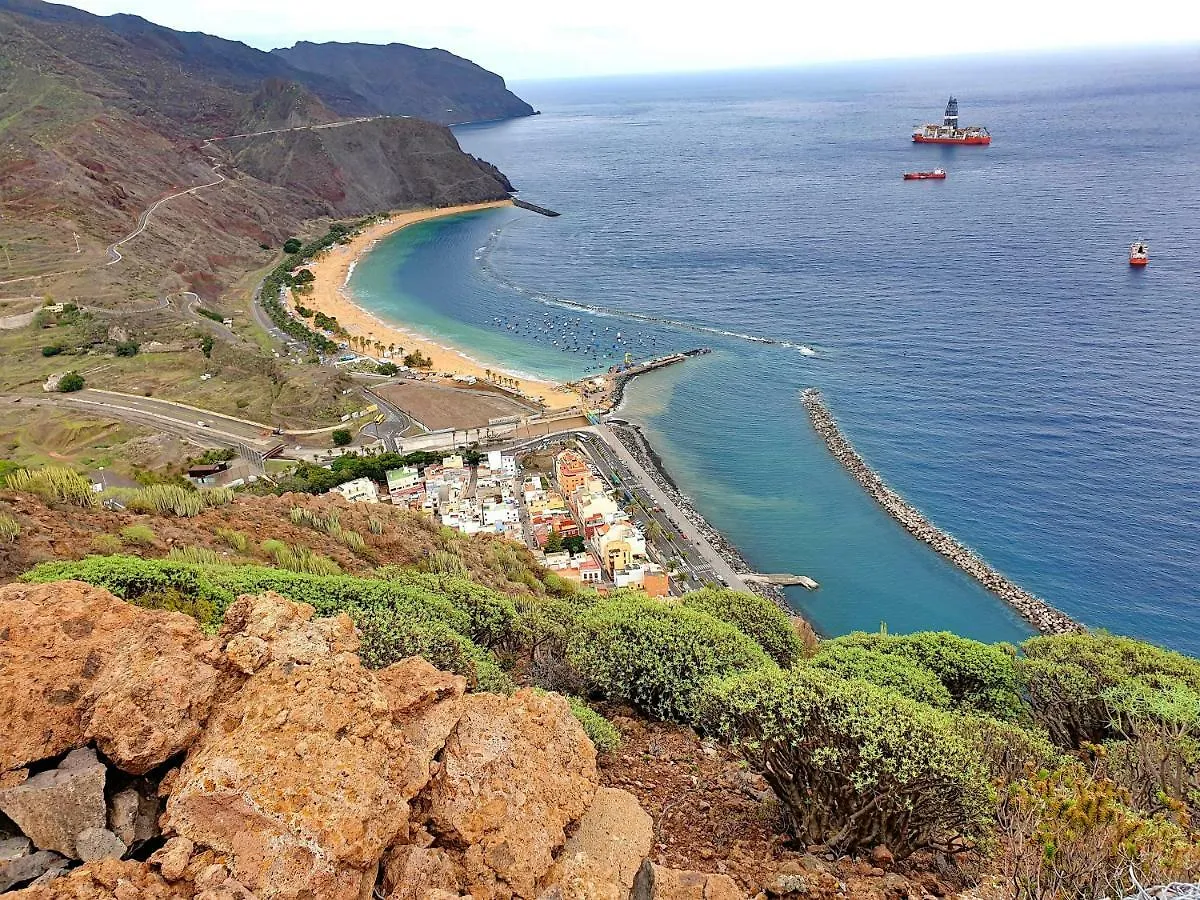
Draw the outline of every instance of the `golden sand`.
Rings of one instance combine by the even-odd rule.
[[[487,381],[486,372],[490,367],[473,360],[454,348],[446,347],[408,329],[387,323],[357,305],[345,286],[352,264],[377,241],[409,225],[435,218],[509,205],[510,200],[398,213],[367,228],[347,243],[333,247],[307,266],[315,276],[312,293],[303,297],[303,305],[336,318],[350,335],[401,347],[406,354],[416,350],[433,361],[431,372],[474,376],[481,381]],[[516,388],[530,397],[539,399],[548,409],[562,409],[575,405],[579,398],[573,390],[548,381],[508,375],[516,381]]]

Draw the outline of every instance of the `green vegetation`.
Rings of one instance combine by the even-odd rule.
[[[775,604],[755,594],[711,587],[685,595],[682,602],[686,606],[708,614],[732,625],[757,642],[775,662],[784,667],[790,667],[803,657],[804,647],[789,617]]]
[[[683,606],[672,606],[637,595],[617,596],[581,614],[568,641],[567,658],[587,681],[610,697],[628,701],[656,717],[691,722],[696,720],[700,696],[710,680],[738,672],[774,666],[762,648],[738,629],[703,612]]]
[[[148,546],[153,544],[156,539],[156,535],[154,531],[149,525],[140,524],[131,524],[122,528],[120,535],[122,542],[132,545],[141,546]]]
[[[232,549],[242,553],[246,552],[249,546],[249,538],[244,532],[223,528],[217,528],[214,534]]]
[[[352,433],[347,428],[340,428],[332,430],[331,439],[333,446],[338,447],[343,447],[349,445],[353,439]]]
[[[877,653],[861,647],[827,644],[807,661],[809,666],[834,673],[841,678],[862,680],[941,709],[948,709],[953,705],[949,692],[935,674],[903,656]]]
[[[399,373],[399,368],[394,362],[386,361],[379,364],[376,370],[378,374],[390,377],[394,376]]]
[[[566,696],[573,714],[583,727],[585,732],[599,753],[607,753],[615,751],[620,745],[620,735],[616,728],[603,716],[588,706],[579,698],[572,696]]]
[[[140,345],[137,342],[129,340],[120,342],[114,345],[114,352],[117,357],[132,357],[137,355],[140,349]]]
[[[48,502],[57,501],[83,507],[90,507],[96,505],[96,496],[91,484],[86,478],[73,470],[62,466],[45,466],[34,470],[20,469],[8,473],[5,480],[7,487],[13,490],[23,491],[35,494]]]
[[[428,368],[432,366],[432,360],[418,351],[413,351],[403,356],[403,363],[410,368]]]
[[[83,389],[85,385],[85,380],[83,376],[76,371],[72,371],[63,375],[58,384],[58,390],[65,393],[76,392]]]
[[[198,465],[208,465],[230,461],[236,458],[237,452],[231,448],[213,448],[205,450],[200,456],[194,458],[192,462]]]
[[[203,547],[176,547],[171,549],[167,557],[169,561],[202,565],[218,565],[227,561],[219,552]]]
[[[299,239],[293,237],[286,240],[282,247],[284,253],[290,255],[298,253],[304,245]]]
[[[106,533],[102,533],[94,536],[91,540],[89,545],[92,552],[107,555],[120,553],[124,545],[120,538],[116,535]]]
[[[204,497],[193,489],[189,490],[175,484],[153,484],[143,488],[127,491],[115,491],[129,509],[139,512],[188,517],[199,515],[205,507]]]
[[[338,485],[360,477],[366,477],[379,484],[386,483],[386,471],[408,465],[422,467],[440,461],[444,454],[424,451],[417,451],[409,454],[385,453],[361,456],[352,452],[339,457],[333,461],[328,469],[323,467],[301,462],[296,465],[290,473],[277,479],[275,493],[297,493],[320,494],[327,492]],[[464,461],[472,465],[478,462],[480,455],[477,451],[463,451]]]
[[[200,346],[201,351],[206,358],[211,358],[212,352],[215,345],[214,338],[210,335],[206,335],[201,339]]]
[[[61,354],[66,349],[61,345],[56,345],[51,345],[43,346],[41,351],[42,357],[52,357]]]
[[[0,512],[0,539],[10,543],[14,543],[21,533],[21,526],[15,518],[7,513]]]
[[[212,321],[219,323],[223,323],[225,317],[219,313],[201,306],[197,306],[195,309],[198,314]]]
[[[937,843],[950,833],[970,840],[984,834],[988,811],[987,775],[954,716],[867,683],[828,677],[808,668],[786,672],[772,668],[734,676],[711,688],[709,728],[741,748],[749,761],[761,770],[786,808],[794,832],[803,842],[827,844],[841,854],[883,843],[900,856]]]

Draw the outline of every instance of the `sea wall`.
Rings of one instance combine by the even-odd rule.
[[[989,565],[973,551],[933,524],[919,511],[888,486],[878,474],[870,468],[845,437],[816,390],[808,389],[800,396],[814,428],[824,441],[830,452],[880,505],[911,534],[948,559],[1003,600],[1043,634],[1058,634],[1083,630],[1081,625],[1033,594],[1017,585]]]
[[[737,573],[749,573],[753,571],[736,547],[706,520],[680,491],[668,473],[661,459],[637,425],[619,420],[609,420],[608,426],[634,458],[689,521]],[[755,581],[746,583],[751,590],[776,604],[790,615],[794,614],[787,604],[782,589],[772,583]]]

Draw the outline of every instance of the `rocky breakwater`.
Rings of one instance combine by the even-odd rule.
[[[65,583],[0,587],[0,891],[25,900],[143,898],[385,900],[583,900],[628,898],[652,846],[652,824],[631,793],[599,788],[595,751],[562,697],[523,690],[509,696],[465,693],[465,680],[413,657],[376,671],[360,664],[356,632],[346,615],[315,620],[312,608],[271,594],[237,599],[217,637],[208,637],[184,614],[139,609],[90,584]],[[667,871],[649,896],[700,900],[709,894],[668,890],[671,885],[704,882],[705,876]]]
[[[973,551],[929,521],[924,515],[888,486],[878,474],[870,468],[845,437],[816,389],[808,389],[800,396],[813,426],[832,454],[867,492],[877,502],[908,532],[944,556],[1003,600],[1043,634],[1056,634],[1080,631],[1082,626],[1035,595],[1017,585],[989,565]]]

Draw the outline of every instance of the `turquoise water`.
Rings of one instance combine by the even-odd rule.
[[[797,393],[818,386],[853,443],[898,491],[1010,577],[1086,623],[1200,653],[1200,384],[1198,267],[1200,256],[1200,54],[853,67],[805,72],[615,80],[524,86],[543,116],[456,132],[465,148],[500,165],[529,199],[563,211],[559,220],[511,210],[431,223],[393,237],[360,264],[352,286],[368,305],[508,368],[568,378],[603,367],[627,350],[637,356],[707,344],[714,354],[635,381],[624,412],[644,424],[681,487],[759,570],[810,574],[822,590],[789,592],[789,600],[825,631],[943,628],[986,639],[1018,639],[1026,629],[1005,606],[894,524],[831,459],[809,426]],[[937,117],[949,88],[958,93],[964,117],[989,125],[996,141],[987,149],[915,147],[907,139],[911,124]],[[1124,255],[1135,236],[1151,241],[1151,268],[1131,273]],[[947,182],[904,183],[902,170],[947,167]]]

